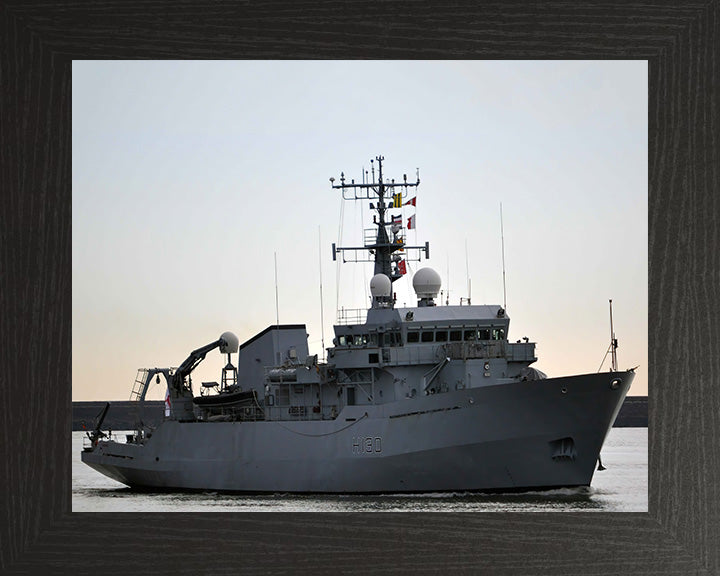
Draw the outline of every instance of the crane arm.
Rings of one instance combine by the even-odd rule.
[[[222,337],[217,340],[193,351],[183,363],[177,369],[173,377],[173,386],[177,391],[181,391],[185,377],[189,375],[205,357],[207,353],[223,345],[225,341]]]

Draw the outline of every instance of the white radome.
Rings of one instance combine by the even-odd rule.
[[[440,276],[433,268],[426,267],[417,271],[413,278],[413,287],[416,293],[419,298],[435,298],[439,292],[442,283]]]
[[[391,280],[384,274],[380,273],[373,276],[370,281],[370,289],[373,297],[386,297],[391,295]]]
[[[227,353],[234,353],[238,351],[239,343],[239,338],[233,333],[228,331],[223,333],[220,337],[224,342],[220,346],[220,352],[224,354]]]

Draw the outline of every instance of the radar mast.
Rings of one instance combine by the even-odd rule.
[[[403,181],[396,183],[394,179],[386,182],[383,177],[383,156],[377,156],[378,177],[375,181],[375,167],[371,159],[372,182],[357,183],[353,180],[347,183],[343,172],[340,177],[340,184],[334,185],[335,179],[330,177],[332,188],[342,190],[343,200],[363,201],[372,200],[370,207],[375,213],[373,219],[374,228],[365,230],[363,246],[340,247],[333,243],[333,261],[339,253],[343,253],[343,262],[374,262],[374,274],[385,274],[393,283],[407,273],[406,261],[421,261],[421,254],[425,252],[425,259],[429,258],[429,241],[423,246],[407,246],[404,232],[406,228],[415,228],[415,215],[409,217],[405,226],[401,215],[389,215],[389,221],[387,211],[394,209],[400,209],[405,205],[415,206],[415,198],[406,201],[409,190],[418,186],[420,182],[419,175],[414,183],[408,183],[406,174],[403,174]]]

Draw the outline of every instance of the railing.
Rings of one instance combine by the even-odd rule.
[[[363,244],[365,247],[374,246],[377,242],[377,228],[370,229],[363,229]]]
[[[331,420],[337,417],[339,410],[337,405],[325,405],[321,407],[316,405],[312,406],[306,405],[276,405],[270,406],[266,405],[264,408],[264,415],[266,420],[271,421],[282,421],[286,422],[290,421]]]
[[[467,341],[465,342],[451,342],[429,346],[416,346],[412,345],[396,348],[390,348],[392,356],[390,362],[402,365],[411,364],[434,364],[444,357],[452,359],[463,359],[502,358],[506,356],[506,346],[504,341]]]
[[[83,437],[83,450],[87,451],[95,446],[90,438],[86,436]],[[110,435],[106,434],[102,437],[98,438],[98,442],[109,441],[117,442],[117,438],[116,434],[110,433]]]
[[[478,342],[472,341],[465,342],[456,342],[448,343],[444,345],[447,356],[453,359],[471,359],[494,358],[501,358],[506,356],[505,341],[482,341]]]
[[[383,356],[383,364],[403,365],[434,364],[444,357],[463,360],[476,359],[504,358],[511,362],[527,362],[537,360],[535,353],[535,343],[510,343],[506,341],[499,340],[495,341],[467,341],[439,343],[428,345],[409,345],[397,347],[382,347],[383,353],[389,353],[389,357]],[[374,350],[378,349],[373,346],[369,346]]]
[[[536,361],[537,359],[535,355],[535,343],[531,342],[524,342],[520,343],[508,343],[508,361]]]
[[[361,324],[365,323],[367,315],[367,309],[348,309],[342,308],[337,311],[337,325]]]
[[[377,241],[378,229],[376,228],[363,229],[363,244],[366,249],[377,245]],[[392,223],[386,223],[386,229],[388,237],[388,243],[393,244]],[[397,238],[396,244],[404,244],[405,239],[404,234],[400,234]],[[400,224],[400,221],[395,223]]]

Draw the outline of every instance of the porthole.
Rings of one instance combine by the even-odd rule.
[[[614,390],[618,389],[622,381],[620,378],[616,378],[612,380],[610,386],[611,389]]]

